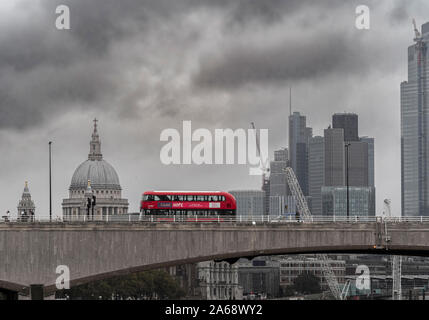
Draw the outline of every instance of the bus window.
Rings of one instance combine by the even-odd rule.
[[[170,201],[169,197],[166,195],[155,195],[154,197],[155,201]]]
[[[154,195],[146,195],[147,198],[145,199],[148,201],[154,201]]]
[[[200,195],[197,196],[197,201],[204,201],[204,196]]]
[[[210,197],[213,199],[210,201],[219,201],[218,196],[217,195]]]
[[[177,201],[184,201],[184,196],[183,195],[178,195],[177,198],[176,202]]]
[[[188,195],[187,197],[187,201],[194,201],[194,196],[192,195]]]

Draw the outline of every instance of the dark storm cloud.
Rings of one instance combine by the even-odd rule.
[[[156,29],[163,25],[174,24],[182,15],[187,13],[192,10],[195,5],[198,6],[199,0],[123,0],[119,1],[115,0],[49,0],[41,2],[47,12],[53,12],[56,7],[63,4],[70,7],[71,14],[72,36],[76,38],[82,46],[81,49],[95,52],[100,55],[105,54],[108,50],[110,43],[129,37],[135,34],[145,34],[152,31],[156,32]]]
[[[292,0],[287,1],[277,0],[258,1],[244,0],[236,1],[160,0],[156,1],[126,0],[45,0],[29,4],[28,0],[21,0],[16,7],[17,11],[25,9],[31,11],[27,14],[31,19],[17,21],[11,16],[9,32],[0,37],[0,122],[0,128],[23,128],[40,124],[44,119],[52,119],[58,114],[71,108],[112,108],[104,101],[112,101],[118,92],[124,92],[121,71],[140,66],[132,62],[138,55],[145,56],[145,52],[130,51],[123,54],[123,60],[111,57],[112,46],[121,42],[145,41],[146,36],[161,34],[161,30],[179,25],[182,17],[193,11],[213,10],[223,15],[226,30],[234,21],[239,24],[254,23],[272,24],[306,7],[304,1]],[[235,47],[225,49],[225,62],[218,58],[215,66],[203,58],[204,65],[197,79],[203,85],[221,83],[234,86],[244,77],[247,81],[281,79],[291,75],[305,77],[313,71],[303,63],[294,64],[300,49],[306,49],[307,42],[287,55],[294,65],[286,64],[281,68],[276,68],[274,64],[286,62],[282,57],[286,52],[286,47],[278,46],[266,54],[267,59],[259,59],[265,53],[257,48],[243,56],[244,60],[239,59],[242,53]],[[178,115],[174,93],[167,82],[158,86],[158,92],[143,92],[154,96],[151,105],[159,107],[161,115],[172,116]],[[56,18],[55,9],[60,4],[69,5],[71,14],[71,30],[59,31],[53,26]],[[122,107],[121,115],[136,115],[140,102],[144,97],[142,92],[132,92],[120,101],[128,104]],[[315,72],[320,74],[334,67],[328,58],[327,46],[319,46],[308,46],[308,51],[321,51],[321,57],[315,60],[320,64]],[[322,4],[314,4],[318,8],[339,3],[333,0]],[[171,48],[165,47],[157,55],[167,54]],[[189,48],[196,44],[190,38]],[[341,38],[338,46],[345,46]],[[334,53],[331,58],[342,58]],[[160,44],[165,39],[160,35]]]
[[[197,1],[196,4],[203,6],[220,8],[226,12],[227,20],[226,25],[229,26],[237,24],[242,24],[244,25],[257,22],[264,24],[270,24],[277,23],[285,18],[295,15],[298,11],[305,10],[313,11],[316,10],[329,12],[345,5],[345,0],[327,0],[323,1],[305,0],[265,0],[261,1],[247,0],[229,1],[231,0],[207,0],[205,1]]]
[[[121,85],[119,67],[125,65],[127,61],[113,61],[110,55],[111,45],[119,41],[124,41],[137,34],[143,35],[163,24],[177,18],[186,7],[182,5],[176,5],[176,1],[103,0],[49,0],[40,2],[41,7],[25,6],[29,2],[23,1],[16,4],[16,14],[24,8],[34,11],[28,13],[29,20],[14,21],[11,17],[9,31],[0,37],[0,128],[15,128],[20,129],[37,125],[47,118],[54,118],[59,112],[68,111],[71,107],[102,108],[108,106],[102,102],[111,99]],[[71,13],[71,30],[60,31],[55,28],[55,8],[62,4],[69,5]]]
[[[333,33],[322,37],[318,35],[296,42],[287,42],[270,46],[240,46],[229,49],[216,56],[206,56],[201,59],[199,72],[195,75],[194,82],[197,86],[223,88],[237,87],[250,83],[258,83],[262,85],[269,85],[276,82],[284,83],[293,80],[313,79],[328,75],[334,72],[342,73],[349,72],[363,72],[367,66],[356,53],[353,46],[349,44],[342,33]]]
[[[398,0],[394,5],[394,6],[389,15],[392,24],[398,23],[408,19],[409,21],[410,17],[408,10],[410,3],[410,1],[406,0]],[[411,24],[411,19],[410,22]]]
[[[90,52],[102,56],[108,53],[110,43],[120,40],[129,36],[134,32],[146,32],[146,29],[150,27],[150,14],[152,10],[143,4],[144,1],[132,0],[117,1],[113,0],[94,0],[90,1],[80,0],[70,0],[66,1],[58,0],[51,0],[44,3],[46,10],[51,10],[61,3],[70,6],[72,34],[79,42],[82,50]],[[133,29],[133,23],[138,24],[138,29]]]
[[[239,1],[212,1],[214,2],[207,1],[206,6],[214,6],[224,10],[227,12],[226,27],[228,28],[237,25],[241,25],[245,26],[246,24],[258,22],[264,24],[271,24],[276,23],[283,19],[287,15],[291,15],[301,6],[303,1],[289,0],[290,1],[278,0],[257,1],[245,0]]]
[[[333,0],[321,1],[291,1],[270,0],[266,1],[239,1],[237,6],[232,10],[227,25],[232,28],[223,30],[237,35],[237,41],[229,43],[220,50],[200,56],[199,69],[194,75],[193,82],[196,87],[207,88],[235,88],[248,84],[269,85],[284,84],[289,81],[298,81],[318,78],[334,74],[340,76],[345,74],[356,73],[362,74],[371,68],[372,61],[361,55],[357,49],[365,39],[359,35],[354,27],[355,9],[358,3]],[[266,38],[261,38],[257,41],[246,41],[243,45],[239,37],[244,31],[234,29],[235,24],[246,24],[246,29],[251,24],[275,24],[280,22],[294,29],[291,33],[286,30],[284,36],[277,36],[276,41],[271,41],[269,31]],[[369,1],[370,10],[374,10],[380,3],[376,1]]]
[[[104,70],[103,65],[96,61],[93,62],[87,65],[80,65],[65,69],[49,68],[45,68],[22,74],[16,74],[12,72],[0,72],[1,76],[0,81],[0,111],[2,115],[0,118],[0,128],[9,128],[11,127],[21,129],[39,124],[51,114],[55,115],[60,112],[69,111],[66,106],[72,104],[78,109],[83,109],[84,105],[91,105],[96,101],[103,101],[101,95],[107,92],[114,95],[115,87],[112,80],[107,73],[102,76]],[[94,107],[98,108],[103,107],[96,103]]]
[[[137,116],[141,108],[157,109],[160,116],[175,117],[186,107],[189,94],[198,95],[203,94],[201,88],[214,87],[218,88],[237,87],[247,83],[258,83],[267,85],[292,79],[299,80],[347,71],[356,71],[356,65],[360,64],[360,71],[366,70],[367,64],[356,58],[352,48],[358,40],[351,40],[348,32],[343,33],[331,31],[327,34],[314,34],[309,37],[299,29],[318,28],[313,19],[327,19],[338,11],[340,20],[345,11],[353,17],[354,5],[338,0],[317,1],[283,0],[267,0],[263,1],[245,0],[230,1],[226,0],[89,0],[19,0],[16,11],[29,10],[26,19],[16,19],[12,16],[3,18],[10,19],[8,31],[0,36],[0,129],[11,128],[24,128],[38,125],[72,108],[83,109],[117,109],[120,116]],[[213,51],[211,55],[195,53],[199,45],[199,25],[182,30],[184,18],[193,13],[207,13],[208,20],[198,22],[202,28],[213,19],[220,19],[220,27],[224,33],[221,50]],[[300,17],[296,19],[296,38],[282,44],[282,38],[267,43],[255,41],[239,45],[230,39],[240,39],[242,34],[252,38],[253,28],[246,29],[247,25],[259,24],[260,30],[287,20],[294,21],[296,15]],[[153,55],[166,62],[160,65],[167,69],[172,59],[178,59],[172,64],[178,64],[188,55],[196,54],[193,60],[201,62],[197,71],[185,70],[194,85],[191,90],[185,86],[178,88],[172,85],[175,75],[160,75],[160,66],[152,66]],[[56,18],[55,9],[60,4],[69,5],[71,13],[71,30],[59,31],[53,26]],[[148,70],[140,84],[134,89],[129,90],[123,73],[143,66]],[[156,40],[158,46],[154,52],[147,53],[144,47],[133,47],[136,42],[144,43],[148,38]],[[151,76],[162,79],[158,84],[147,85]],[[171,44],[177,35],[184,44],[175,47]],[[122,44],[123,53],[115,56],[112,50]],[[127,104],[113,106],[113,102]],[[193,33],[198,36],[185,36]],[[267,30],[267,38],[271,37]]]

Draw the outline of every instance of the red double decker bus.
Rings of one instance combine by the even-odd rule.
[[[234,216],[236,212],[236,201],[233,195],[226,192],[216,191],[148,191],[143,194],[143,198],[141,202],[141,212],[145,215],[170,215],[193,216],[212,216],[216,215],[229,216]]]

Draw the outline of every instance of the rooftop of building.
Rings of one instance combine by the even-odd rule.
[[[235,190],[227,191],[232,194],[235,193],[264,193],[264,191],[256,189],[252,190],[251,189],[247,190]]]
[[[429,34],[429,22],[427,22],[423,24],[422,27],[422,34],[424,35]]]
[[[359,116],[355,113],[351,112],[341,112],[337,113],[334,113],[333,116]]]

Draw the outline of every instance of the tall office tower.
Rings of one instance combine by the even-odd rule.
[[[326,180],[325,186],[338,186],[346,184],[346,175],[347,171],[346,162],[346,155],[347,149],[344,145],[348,144],[348,170],[349,186],[368,186],[369,172],[369,157],[368,153],[369,145],[367,141],[361,141],[359,137],[355,140],[346,140],[345,132],[349,131],[348,138],[355,139],[354,135],[349,132],[359,132],[355,126],[357,123],[357,114],[335,114],[332,119],[345,124],[344,128],[329,128],[325,130],[325,142],[326,152],[325,156]],[[342,157],[340,154],[341,152],[345,154]],[[343,134],[343,140],[340,139]]]
[[[285,147],[284,149],[276,150],[274,153],[274,161],[270,161],[270,207],[269,214],[277,216],[284,214],[285,203],[287,194],[287,183],[285,170],[288,164],[288,151]]]
[[[374,216],[375,212],[374,160],[374,139],[366,137],[358,138],[358,116],[355,114],[334,114],[333,118],[336,128],[331,128],[325,129],[324,145],[325,147],[325,183],[321,189],[321,210],[323,215],[347,215],[347,177],[348,175],[349,195],[349,214],[353,215]]]
[[[270,196],[281,196],[286,197],[287,193],[287,182],[286,177],[285,170],[288,164],[288,151],[285,147],[285,149],[276,150],[274,153],[274,161],[270,161]]]
[[[429,91],[429,55],[427,51],[429,43],[429,21],[422,26],[421,34],[416,28],[415,44],[408,47],[408,81],[401,82],[401,176],[402,216],[429,216],[429,181],[428,177],[429,163],[429,105],[428,101]]]
[[[342,128],[344,131],[344,141],[359,141],[358,128],[358,115],[353,113],[335,113],[332,118],[332,122],[333,128]]]
[[[349,153],[348,157],[349,163],[348,170],[349,182],[349,186],[364,187],[368,186],[368,145],[366,142],[358,141],[351,141],[345,143],[349,143]]]
[[[343,128],[329,128],[324,130],[324,147],[325,155],[324,159],[325,175],[325,186],[341,186],[345,185],[345,170],[344,166],[345,162],[344,134]]]
[[[309,181],[309,195],[312,199],[311,203],[312,205],[310,209],[313,215],[322,215],[322,204],[321,189],[324,184],[325,180],[325,142],[323,137],[319,136],[314,137],[310,138],[309,143],[308,153]]]
[[[304,195],[308,196],[308,142],[312,135],[312,129],[306,126],[306,117],[299,114],[299,112],[295,112],[289,116],[289,155],[290,165],[294,171],[296,175]]]
[[[369,144],[360,139],[358,133],[358,115],[353,113],[337,113],[332,116],[333,128],[342,128],[344,131],[344,142],[351,144],[348,150],[349,154],[349,185],[356,186],[368,186],[368,179],[369,175],[368,170],[368,152]]]
[[[375,149],[374,138],[368,137],[364,136],[366,137],[360,137],[360,140],[368,144],[368,186],[373,187],[375,187]]]

